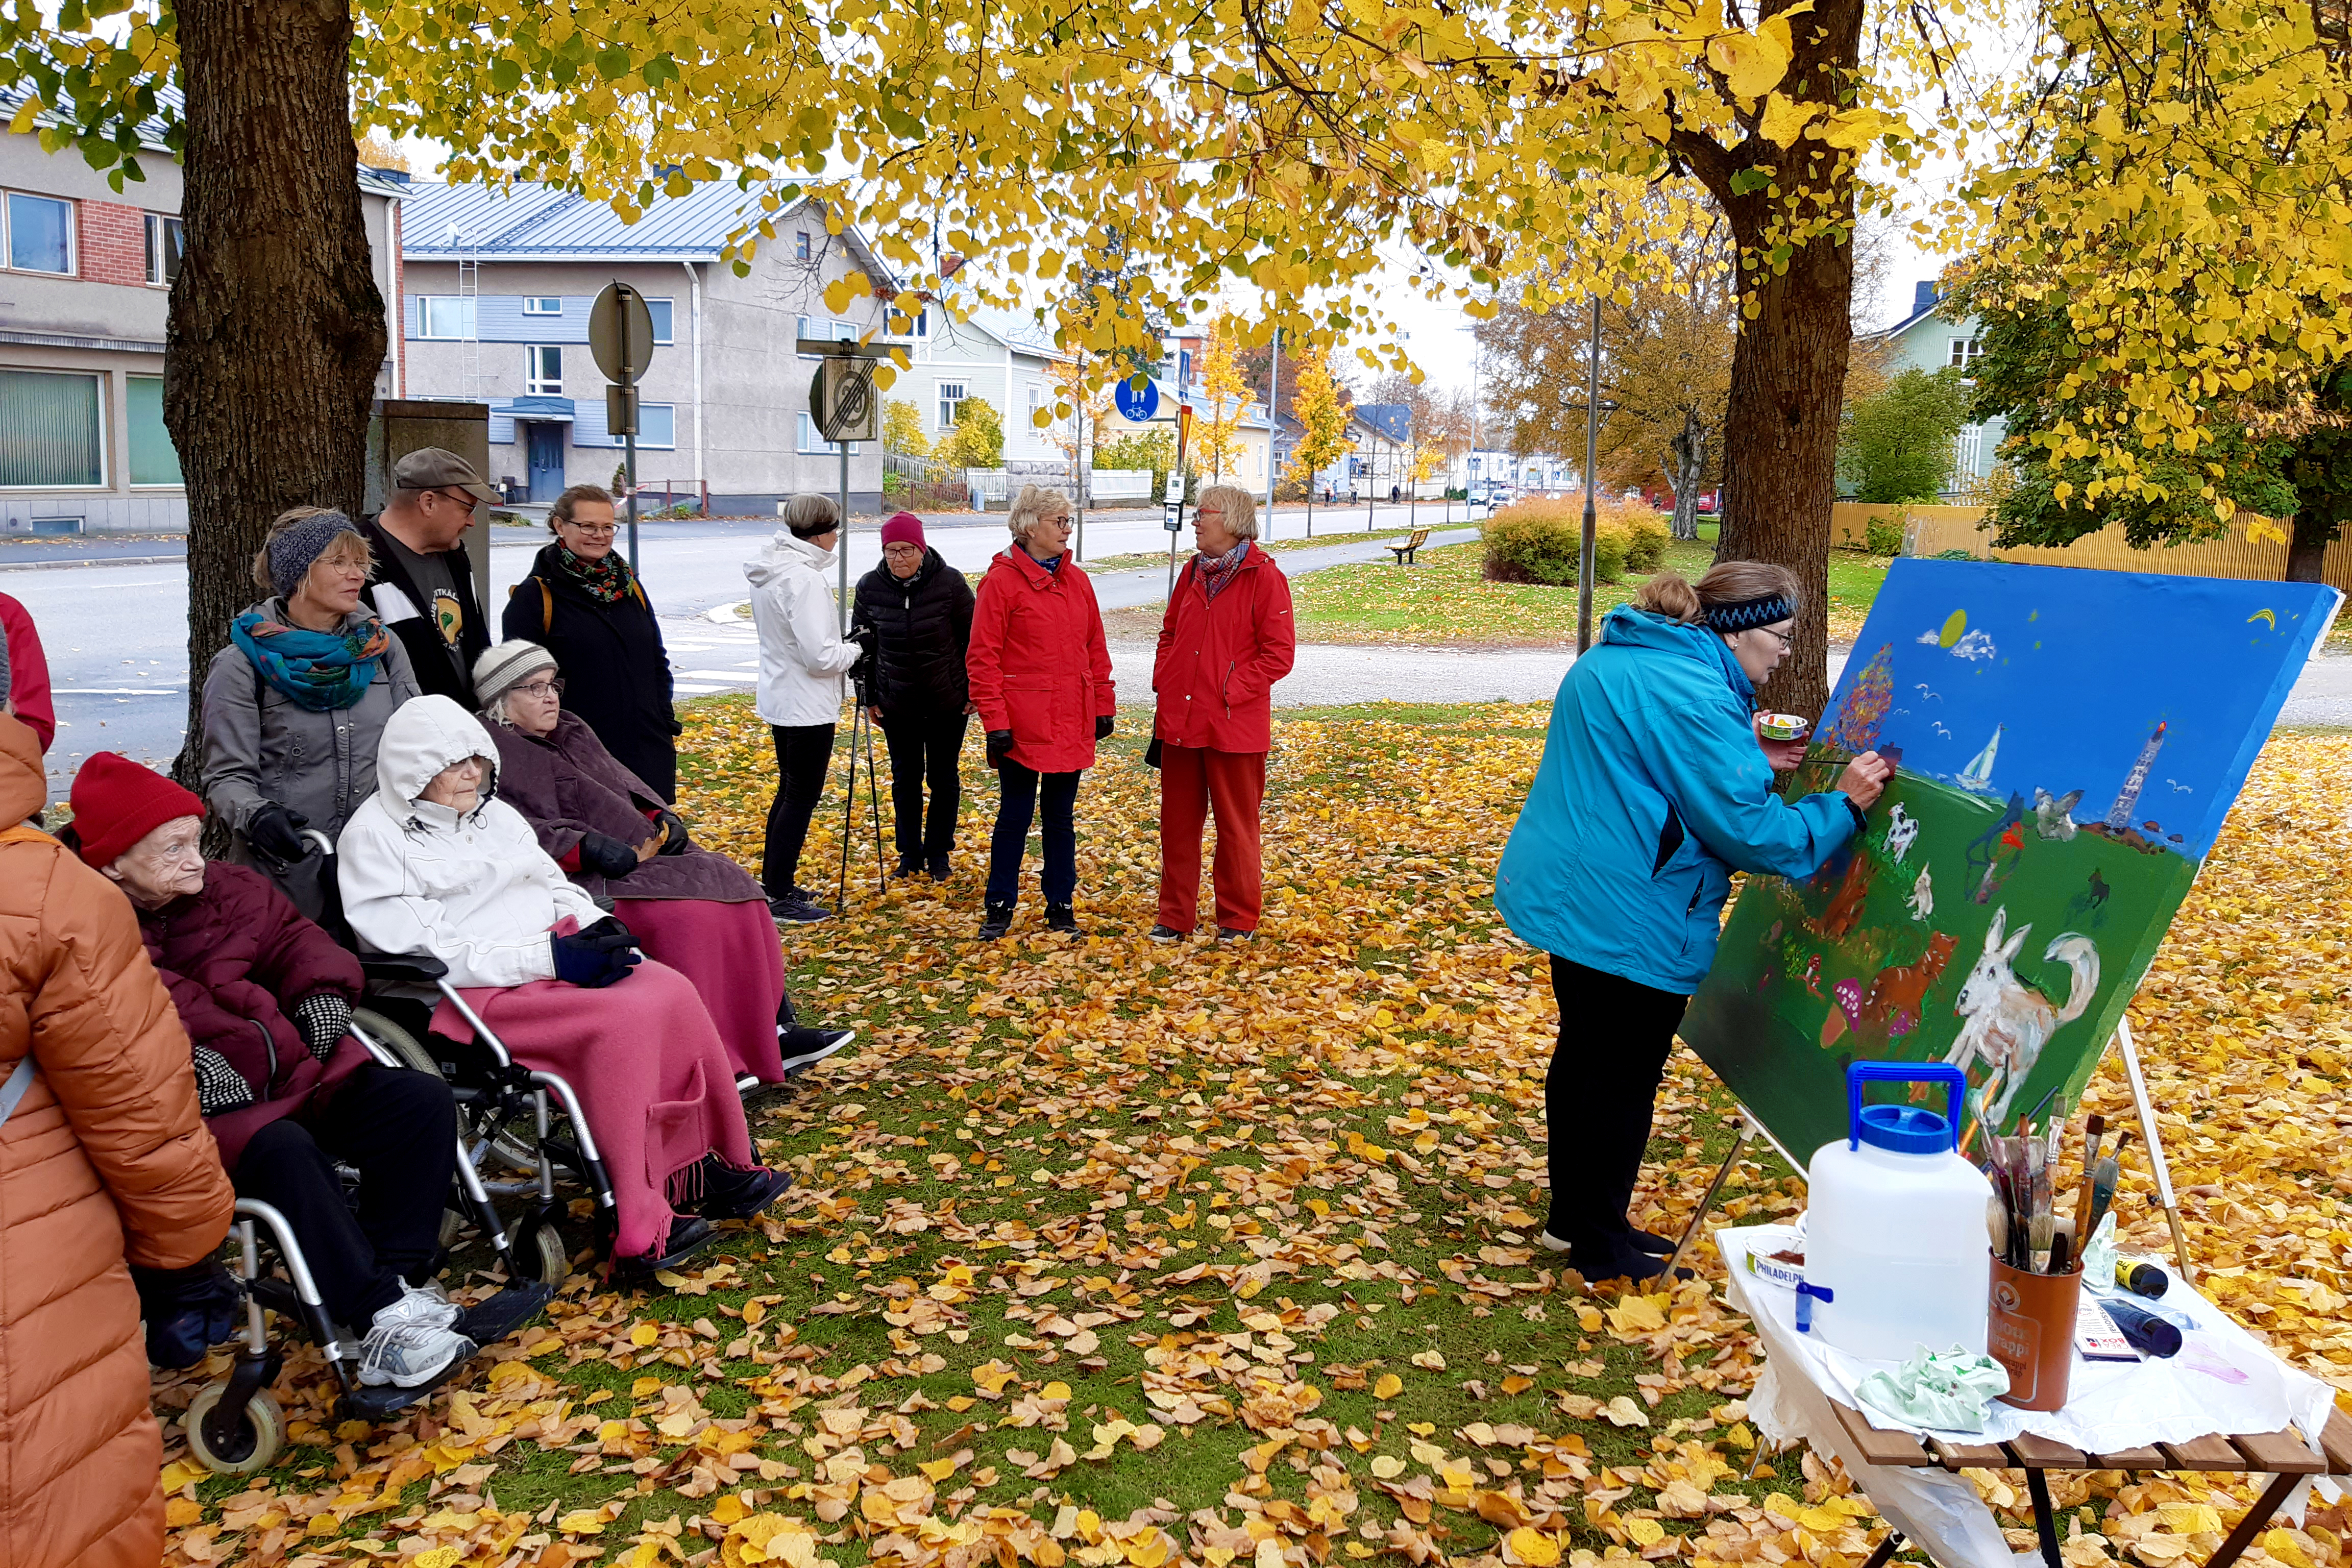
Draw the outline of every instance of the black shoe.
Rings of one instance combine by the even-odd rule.
[[[901,853],[892,874],[894,878],[903,880],[916,877],[921,870],[921,864],[919,857]]]
[[[817,903],[803,891],[796,889],[793,893],[781,897],[770,898],[767,901],[772,918],[779,923],[812,923],[830,919],[833,911]]]
[[[944,853],[929,857],[926,865],[927,873],[934,881],[946,881],[950,876],[950,857]]]
[[[1570,1248],[1566,1265],[1593,1283],[1622,1278],[1636,1285],[1657,1281],[1667,1273],[1666,1259],[1631,1250],[1602,1258],[1590,1258]],[[1672,1269],[1674,1280],[1685,1280],[1695,1278],[1695,1271],[1687,1267]]]
[[[1220,927],[1217,939],[1220,942],[1246,942],[1255,941],[1255,929],[1245,930],[1240,928]]]
[[[614,1275],[637,1279],[648,1279],[657,1270],[674,1268],[710,1244],[716,1234],[708,1221],[698,1215],[674,1215],[666,1240],[638,1257],[614,1260]]]
[[[739,1171],[726,1165],[714,1155],[706,1157],[702,1166],[703,1195],[696,1208],[706,1220],[721,1221],[748,1218],[762,1211],[789,1191],[793,1184],[788,1173],[762,1166]]]
[[[984,905],[984,918],[978,933],[978,941],[993,942],[1002,938],[1007,933],[1013,913],[1013,905]]]
[[[1162,923],[1156,923],[1147,934],[1149,941],[1163,943],[1177,943],[1187,940],[1191,933],[1178,931]]]
[[[1046,923],[1049,931],[1058,933],[1072,935],[1083,934],[1071,903],[1048,903],[1046,907]]]
[[[827,1030],[795,1026],[780,1030],[779,1042],[784,1068],[789,1073],[826,1058],[852,1042],[856,1031],[849,1029]]]
[[[1642,1253],[1659,1258],[1671,1258],[1680,1244],[1679,1240],[1636,1228],[1631,1231],[1631,1244]]]

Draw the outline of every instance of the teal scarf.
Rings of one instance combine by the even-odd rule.
[[[316,712],[354,707],[373,679],[378,664],[391,641],[382,622],[371,615],[339,632],[315,631],[274,619],[257,610],[242,613],[232,621],[231,638],[267,682],[299,707]]]

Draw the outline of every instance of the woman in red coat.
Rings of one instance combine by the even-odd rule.
[[[1044,801],[1042,886],[1050,930],[1075,934],[1076,838],[1073,816],[1080,773],[1095,762],[1097,742],[1111,734],[1116,703],[1103,623],[1087,577],[1066,553],[1072,511],[1066,495],[1032,485],[1023,487],[1007,517],[1015,542],[992,561],[977,595],[967,660],[970,697],[984,726],[987,760],[999,773],[1000,796],[980,939],[992,942],[1006,934],[1017,900],[1022,858],[1040,793]]]
[[[1255,501],[1239,487],[1215,486],[1202,491],[1193,521],[1199,555],[1187,564],[1166,609],[1154,666],[1155,727],[1161,773],[1161,868],[1158,922],[1149,934],[1156,942],[1177,942],[1192,933],[1197,921],[1203,825],[1213,810],[1218,837],[1212,874],[1220,941],[1249,940],[1263,912],[1260,813],[1270,741],[1270,690],[1295,663],[1296,634],[1287,581],[1255,541]]]

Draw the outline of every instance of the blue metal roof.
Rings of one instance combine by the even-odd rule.
[[[698,184],[683,197],[657,197],[634,224],[625,222],[608,204],[546,184],[521,182],[506,189],[420,182],[410,185],[403,220],[404,255],[413,259],[457,259],[468,251],[484,260],[620,258],[717,260],[738,226],[761,217],[759,186],[748,192],[724,183]],[[781,223],[807,209],[804,201],[786,209],[774,221]],[[863,259],[866,248],[851,237]]]
[[[1410,405],[1402,404],[1357,404],[1352,410],[1353,416],[1391,440],[1404,442],[1411,439],[1412,416]]]

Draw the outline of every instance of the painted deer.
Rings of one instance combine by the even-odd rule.
[[[1975,1096],[1981,1122],[1991,1133],[2005,1131],[2012,1101],[2056,1028],[2083,1016],[2099,983],[2099,955],[2089,937],[2069,931],[2055,938],[2043,952],[2045,960],[2063,962],[2074,972],[2070,994],[2060,1005],[2018,979],[2012,966],[2031,930],[2030,922],[2005,935],[2006,908],[1996,910],[1985,939],[1984,952],[1962,983],[1953,1006],[1965,1020],[1945,1061],[1966,1071],[1981,1060],[1989,1074]]]

